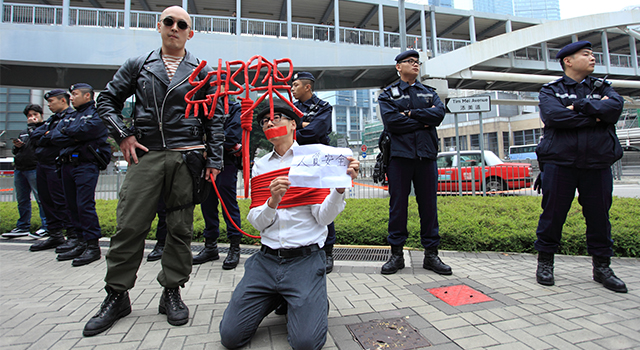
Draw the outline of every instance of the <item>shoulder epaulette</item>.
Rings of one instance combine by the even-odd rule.
[[[551,81],[545,84],[543,84],[543,86],[547,86],[555,84],[563,80],[563,78],[558,78],[558,79]]]

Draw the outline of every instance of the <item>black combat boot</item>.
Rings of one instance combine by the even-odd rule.
[[[174,288],[164,288],[159,305],[159,313],[166,314],[168,323],[175,326],[180,326],[185,324],[188,322],[189,314],[189,310],[182,300],[180,294],[180,287]]]
[[[65,243],[65,239],[63,234],[61,230],[49,231],[49,236],[46,240],[42,241],[38,241],[38,242],[30,246],[29,251],[39,251],[51,249],[55,248]]]
[[[130,314],[131,310],[130,299],[127,291],[121,292],[117,292],[108,286],[104,288],[107,292],[107,295],[100,307],[100,309],[87,323],[84,328],[83,333],[84,336],[93,336],[103,332],[110,328],[117,320]]]
[[[451,267],[447,265],[442,262],[438,255],[438,251],[437,247],[433,247],[425,249],[425,256],[423,262],[423,268],[434,271],[438,274],[443,275],[452,275],[452,271]]]
[[[60,261],[72,260],[82,255],[82,253],[86,250],[87,246],[87,242],[83,240],[80,240],[75,248],[67,252],[59,254],[57,257],[57,260]]]
[[[86,248],[83,253],[72,261],[72,266],[78,267],[86,265],[91,263],[100,259],[101,255],[101,251],[99,245],[99,239],[93,239],[86,241]]]
[[[334,264],[333,251],[333,245],[326,244],[323,248],[325,252],[326,258],[326,274],[328,274],[332,272]]]
[[[627,288],[624,282],[617,277],[614,273],[610,267],[610,257],[594,256],[592,257],[593,265],[593,279],[597,282],[601,283],[606,288],[613,291],[621,293],[627,293]]]
[[[199,252],[200,253],[193,258],[193,264],[195,265],[202,264],[206,262],[217,260],[219,259],[219,253],[217,243],[217,241],[205,238],[205,246],[203,250]]]
[[[387,262],[382,266],[381,273],[384,274],[392,274],[396,273],[400,269],[404,269],[405,265],[403,254],[403,246],[397,246],[391,245],[391,256]]]
[[[65,243],[56,247],[55,254],[65,253],[72,250],[78,245],[79,241],[78,236],[75,230],[76,229],[67,229],[67,239]]]
[[[147,261],[151,262],[159,260],[162,258],[163,253],[165,245],[165,240],[158,240],[155,245],[153,249],[149,254],[147,257]]]
[[[232,237],[229,250],[227,256],[224,261],[222,266],[224,270],[228,270],[236,268],[239,263],[240,259],[240,245],[241,237]]]
[[[536,279],[538,283],[543,285],[550,286],[554,285],[554,254],[540,251],[538,254],[538,262],[536,275]]]

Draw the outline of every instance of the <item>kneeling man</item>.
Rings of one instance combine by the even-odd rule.
[[[330,190],[292,187],[287,175],[294,155],[293,149],[299,145],[294,139],[296,128],[300,126],[300,119],[286,103],[275,100],[272,115],[269,106],[257,115],[266,137],[274,146],[274,150],[255,162],[252,173],[252,206],[247,219],[261,234],[262,250],[245,261],[245,275],[236,288],[220,324],[221,343],[231,349],[243,346],[250,341],[262,320],[284,300],[288,305],[288,341],[293,349],[321,349],[325,343],[328,325],[328,306],[325,265],[325,254],[322,248],[328,232],[327,227],[345,207],[344,187]],[[360,162],[350,157],[347,174],[356,179]]]

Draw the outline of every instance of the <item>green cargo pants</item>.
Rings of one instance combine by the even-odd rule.
[[[116,234],[111,238],[109,251],[106,256],[107,270],[105,281],[108,286],[119,292],[133,288],[144,253],[144,242],[156,213],[158,201],[163,193],[167,209],[167,238],[161,262],[162,268],[156,280],[165,288],[173,288],[184,285],[188,281],[192,268],[192,254],[190,248],[193,229],[192,179],[180,152],[172,151],[150,151],[139,159],[139,163],[130,165],[120,191],[120,197],[117,207],[117,223]],[[171,208],[182,208],[177,210],[171,210]]]

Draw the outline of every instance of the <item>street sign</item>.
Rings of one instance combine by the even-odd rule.
[[[364,152],[362,154],[362,158],[366,158],[367,154],[368,153]]]
[[[364,152],[368,151],[367,150],[367,146],[363,144],[361,147],[361,151]]]
[[[450,98],[446,105],[450,113],[471,113],[486,112],[491,111],[491,103],[490,96],[477,96],[473,97]]]

